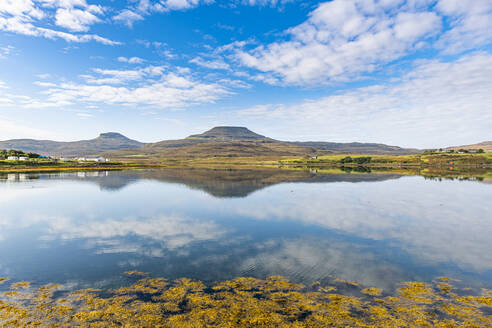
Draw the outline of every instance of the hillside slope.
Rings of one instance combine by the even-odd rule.
[[[0,149],[14,149],[46,155],[57,156],[72,156],[98,154],[106,151],[123,149],[128,148],[138,148],[143,146],[144,144],[135,140],[130,139],[118,133],[112,132],[99,134],[101,135],[94,139],[69,142],[62,142],[47,140],[21,139],[16,139],[4,141],[0,141]]]
[[[186,138],[177,140],[168,140],[146,144],[130,139],[118,133],[103,133],[96,139],[71,142],[60,142],[44,140],[21,139],[4,141],[0,141],[0,149],[16,149],[48,155],[69,156],[100,154],[113,159],[124,158],[160,158],[183,157],[193,158],[202,157],[242,157],[265,156],[299,156],[321,154],[341,154],[345,153],[358,154],[384,154],[393,155],[414,154],[422,152],[416,149],[409,149],[373,143],[345,143],[323,142],[288,142],[276,140],[256,133],[244,127],[220,126],[211,129],[201,134],[192,135]]]
[[[148,144],[138,149],[131,149],[109,152],[103,155],[113,158],[125,157],[140,158],[199,157],[239,157],[262,156],[296,156],[320,154],[341,153],[374,154],[413,154],[421,152],[415,149],[407,149],[382,144],[366,143],[343,143],[321,142],[286,142],[273,139],[256,133],[244,127],[219,126],[200,134],[192,135],[184,139],[162,141]]]
[[[485,141],[479,143],[468,145],[458,146],[454,146],[445,148],[445,150],[454,150],[456,151],[461,149],[470,150],[475,150],[482,149],[486,152],[492,152],[492,141]]]
[[[404,155],[417,154],[423,152],[418,149],[404,148],[382,144],[376,143],[362,143],[358,142],[346,143],[324,142],[289,142],[295,145],[307,147],[311,147],[321,151],[328,151],[336,153],[365,154],[379,154]]]

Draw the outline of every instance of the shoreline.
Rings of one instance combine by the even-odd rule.
[[[118,158],[113,162],[104,164],[62,163],[31,162],[29,166],[22,162],[12,163],[0,163],[0,172],[72,171],[145,169],[150,168],[221,168],[225,169],[244,168],[261,168],[284,169],[302,168],[323,169],[347,169],[352,170],[377,169],[444,170],[448,171],[487,170],[492,170],[492,152],[485,155],[409,155],[360,155],[356,154],[330,155],[319,156],[315,158],[290,157],[286,156],[278,157],[273,156],[247,157],[205,157],[187,158],[183,157],[167,158],[148,158],[140,160],[131,160],[127,158]],[[348,158],[352,157],[349,162],[343,162],[344,157]],[[366,162],[357,163],[361,159],[370,159]]]

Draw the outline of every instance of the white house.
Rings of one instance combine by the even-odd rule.
[[[15,156],[10,156],[6,159],[9,160],[15,161],[19,160],[19,157]]]
[[[22,156],[17,160],[22,161],[28,161],[31,159],[28,157]]]
[[[103,157],[81,157],[76,159],[79,161],[84,161],[101,162],[106,162],[107,160]]]

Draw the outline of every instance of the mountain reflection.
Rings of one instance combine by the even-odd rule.
[[[143,179],[163,182],[183,184],[190,188],[202,190],[213,196],[221,198],[236,197],[245,197],[254,192],[266,187],[281,183],[292,182],[317,183],[322,182],[358,182],[381,181],[401,178],[399,174],[372,174],[368,173],[356,174],[347,174],[342,171],[337,174],[328,174],[318,173],[314,170],[245,169],[199,169],[194,168],[186,169],[172,169],[135,170],[117,171],[60,172],[46,173],[12,173],[0,175],[0,179],[12,182],[20,182],[38,179],[74,180],[95,183],[104,191],[117,191],[131,184]]]

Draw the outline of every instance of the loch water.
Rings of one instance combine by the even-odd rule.
[[[195,169],[153,169],[147,170],[48,173],[0,174],[0,277],[31,281],[36,284],[59,283],[75,288],[95,287],[108,288],[126,284],[123,272],[135,270],[170,279],[185,277],[211,282],[245,276],[264,278],[271,275],[283,275],[292,281],[308,284],[314,281],[339,278],[391,291],[404,281],[430,281],[441,276],[452,277],[469,286],[492,288],[492,183],[486,179],[436,179],[387,173],[352,173],[322,174],[312,170],[217,170]]]

